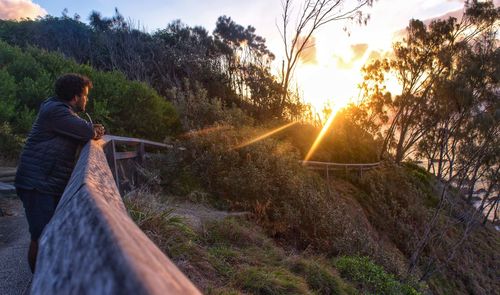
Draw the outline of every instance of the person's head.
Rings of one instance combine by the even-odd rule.
[[[57,97],[61,100],[66,101],[75,109],[79,111],[85,111],[85,107],[87,103],[87,98],[89,90],[93,87],[92,83],[88,77],[79,74],[69,73],[59,77],[55,83],[55,92]]]

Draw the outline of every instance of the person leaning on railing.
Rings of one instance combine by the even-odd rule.
[[[28,252],[28,261],[32,272],[34,272],[38,247],[38,240],[44,228],[53,216],[54,212],[68,182],[76,162],[76,157],[79,147],[92,139],[99,139],[104,135],[105,131],[103,126],[99,124],[93,124],[79,117],[76,112],[84,111],[88,100],[87,96],[93,84],[87,77],[77,74],[65,74],[57,79],[55,86],[55,96],[47,99],[42,103],[39,112],[30,132],[20,158],[15,180],[16,191],[23,203],[31,236],[31,240]]]

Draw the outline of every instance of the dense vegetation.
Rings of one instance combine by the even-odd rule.
[[[411,157],[426,160],[427,169],[448,182],[454,182],[468,190],[468,199],[471,201],[475,185],[484,180],[488,196],[498,194],[498,183],[500,167],[500,91],[500,50],[498,39],[500,8],[495,8],[492,2],[466,1],[467,9],[461,19],[451,18],[432,21],[428,26],[418,20],[411,20],[404,40],[394,44],[391,57],[368,64],[364,69],[365,79],[362,84],[365,94],[364,99],[359,105],[358,120],[363,121],[363,126],[373,134],[379,134],[382,144],[380,151],[381,157],[392,157],[397,164]],[[401,93],[391,94],[386,87],[388,77],[396,77],[401,88]]]
[[[179,130],[180,125],[177,114],[171,103],[167,102],[152,89],[144,83],[128,81],[120,72],[105,72],[97,71],[86,65],[79,65],[73,61],[67,59],[57,53],[50,53],[39,49],[31,48],[23,51],[0,40],[0,62],[2,66],[0,70],[0,121],[2,125],[0,135],[3,139],[1,143],[2,156],[17,157],[23,139],[29,132],[41,102],[53,94],[53,84],[57,77],[68,72],[74,72],[86,75],[93,81],[94,88],[90,92],[90,100],[88,108],[95,122],[102,122],[110,132],[117,135],[126,135],[161,140]]]
[[[358,294],[372,291],[376,294],[420,294],[410,285],[400,283],[393,275],[389,274],[381,267],[367,257],[343,256],[338,259],[328,258],[317,253],[307,252],[296,253],[285,249],[267,236],[260,227],[239,217],[228,217],[224,219],[205,221],[200,229],[189,222],[189,217],[176,215],[157,195],[141,192],[136,192],[126,197],[126,204],[130,214],[136,222],[148,235],[189,277],[204,293],[211,294]]]
[[[429,290],[436,294],[480,293],[484,290],[495,290],[499,266],[497,249],[500,245],[500,237],[490,225],[483,228],[481,215],[456,192],[447,192],[442,203],[442,185],[434,176],[418,166],[407,164],[403,166],[387,163],[378,169],[363,174],[361,179],[357,173],[330,174],[330,183],[316,173],[307,170],[299,164],[300,152],[285,140],[267,139],[239,149],[233,148],[263,132],[254,128],[229,126],[222,124],[204,132],[186,134],[183,140],[174,144],[187,148],[189,152],[179,151],[154,158],[149,168],[156,177],[149,187],[165,198],[206,204],[225,210],[250,212],[251,220],[258,224],[286,253],[300,253],[324,256],[330,259],[341,256],[369,256],[379,267],[367,265],[368,273],[363,274],[354,269],[358,262],[344,266],[353,269],[340,272],[360,290],[387,290],[398,288],[400,280],[425,293]],[[439,221],[429,229],[429,222],[436,213]],[[430,239],[421,245],[427,231],[431,230]],[[410,266],[416,252],[420,253],[414,267]],[[381,280],[374,284],[371,280],[371,275]],[[387,294],[401,294],[397,291],[383,291]],[[161,228],[156,228],[155,235],[161,235]],[[377,289],[378,284],[384,285],[383,289]],[[339,266],[330,266],[340,271]],[[164,250],[170,254],[168,246]],[[367,263],[364,259],[358,263]]]
[[[179,21],[172,22],[165,28],[150,34],[142,31],[126,20],[117,10],[115,15],[111,18],[102,17],[98,12],[93,12],[90,18],[90,25],[81,22],[78,16],[72,18],[65,15],[58,17],[48,16],[39,20],[7,21],[0,21],[0,39],[23,48],[35,46],[51,51],[57,51],[81,63],[88,64],[99,70],[109,71],[113,70],[122,72],[127,78],[148,83],[162,95],[172,100],[171,89],[183,89],[198,82],[206,91],[209,99],[219,99],[227,106],[237,105],[261,120],[269,120],[285,114],[290,117],[302,116],[303,107],[292,93],[283,105],[280,100],[281,94],[280,85],[270,73],[270,64],[275,55],[266,48],[265,39],[257,35],[253,26],[244,27],[234,22],[230,17],[222,16],[217,20],[216,28],[211,36],[203,27],[190,27]]]

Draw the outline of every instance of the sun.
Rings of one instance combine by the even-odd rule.
[[[297,80],[303,92],[303,97],[305,102],[309,103],[319,112],[327,105],[336,110],[346,106],[354,98],[358,96],[359,90],[357,86],[360,82],[361,74],[351,71],[339,70],[333,67],[321,65],[307,65],[297,69]]]
[[[326,105],[335,113],[339,110],[358,98],[359,94],[358,84],[362,81],[362,76],[361,69],[366,61],[365,57],[359,59],[345,67],[339,66],[339,60],[352,60],[348,50],[342,53],[330,54],[326,56],[318,55],[315,63],[302,63],[298,65],[295,74],[295,78],[300,89],[303,98],[305,102],[311,104],[315,112],[320,113]]]

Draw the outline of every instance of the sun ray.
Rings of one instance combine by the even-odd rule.
[[[304,161],[308,161],[312,156],[318,147],[326,133],[329,129],[332,123],[335,116],[335,112],[332,112],[329,117],[327,121],[320,132],[307,154],[304,160]]]
[[[243,143],[232,148],[230,150],[237,149],[250,145],[254,143],[262,140],[270,136],[287,128],[292,126],[299,122],[292,122],[285,125],[272,130],[262,135],[250,140]]]
[[[212,132],[216,131],[220,131],[229,129],[232,127],[226,126],[211,126],[213,127],[209,127],[201,129],[195,130],[191,130],[185,133],[184,133],[179,137],[185,137],[187,138],[195,136],[205,135]]]

